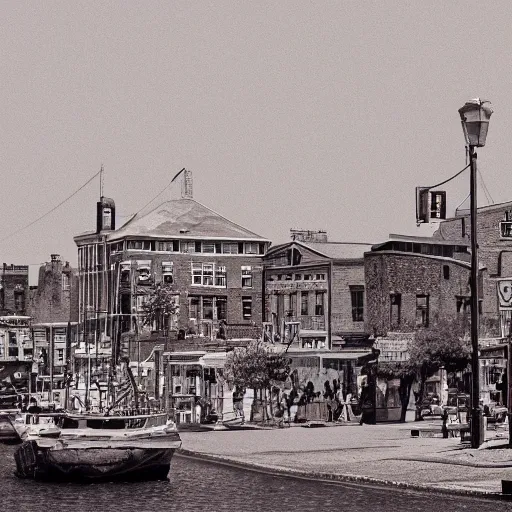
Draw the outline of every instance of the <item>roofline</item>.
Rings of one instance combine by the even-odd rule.
[[[477,211],[481,212],[490,211],[502,208],[505,205],[510,205],[511,209],[512,207],[512,201],[506,201],[504,202],[503,202],[491,205],[482,206],[477,208]],[[453,216],[443,220],[440,224],[444,223],[443,222],[456,220],[465,217],[469,217],[470,215],[469,208],[468,210],[468,214],[458,215]]]
[[[441,245],[460,245],[469,247],[469,243],[463,239],[439,239],[431,237],[421,237],[405,235],[395,234],[389,234],[388,240],[381,243],[386,243],[390,241],[407,241],[421,243],[429,243]]]
[[[259,235],[236,223],[208,207],[203,204],[195,199],[191,198],[182,198],[180,199],[173,199],[165,201],[157,205],[142,216],[143,217],[147,216],[153,212],[158,208],[166,203],[178,201],[193,201],[214,214],[220,217],[231,224],[243,230],[248,232],[260,241],[271,241],[266,239],[265,239]],[[138,216],[140,212],[137,212],[134,216],[123,224],[119,229],[120,230],[131,223]],[[247,240],[244,237],[243,240]]]
[[[365,257],[371,257],[386,254],[398,255],[416,257],[422,257],[424,258],[451,262],[471,270],[471,263],[456,259],[448,257],[429,255],[418,253],[400,251],[388,250],[383,251],[370,251],[365,253]],[[483,270],[488,268],[485,266],[480,266],[478,270]]]
[[[127,240],[133,239],[134,240],[141,239],[148,240],[146,239],[159,240],[196,240],[200,239],[205,240],[216,240],[229,242],[230,241],[263,242],[271,243],[271,240],[267,239],[259,238],[226,237],[211,236],[203,235],[183,235],[127,235],[116,237],[112,236],[108,238],[108,242],[113,242],[126,239]],[[115,235],[115,232],[111,233]]]

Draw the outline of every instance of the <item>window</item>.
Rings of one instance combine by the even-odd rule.
[[[237,254],[239,253],[238,248],[238,243],[223,243],[222,246],[222,252],[225,254]]]
[[[362,322],[364,319],[364,286],[350,286],[351,297],[352,311],[352,320],[355,322]]]
[[[8,356],[11,357],[18,357],[18,349],[16,333],[15,331],[9,331],[8,336]]]
[[[301,292],[301,315],[305,316],[309,314],[309,293],[307,292]]]
[[[200,297],[189,297],[189,319],[194,320],[199,320],[200,316],[199,311],[200,313]]]
[[[319,316],[323,316],[324,314],[324,300],[325,292],[318,292],[317,290],[315,298],[315,315]]]
[[[224,266],[217,266],[215,269],[215,286],[226,287],[226,267]]]
[[[108,229],[108,230],[112,229],[112,225],[111,223],[112,217],[112,213],[111,208],[103,208],[103,216],[102,229]]]
[[[162,241],[158,242],[158,249],[159,251],[170,252],[179,252],[179,243],[178,239],[173,241]]]
[[[305,281],[313,280],[312,279],[312,275],[310,274],[304,274],[303,279]]]
[[[390,321],[391,329],[395,329],[399,327],[401,322],[401,293],[392,293],[390,296]]]
[[[321,281],[325,281],[325,274],[323,273],[319,274],[316,274],[315,276],[315,280]]]
[[[203,318],[206,319],[213,319],[213,297],[203,297]]]
[[[302,275],[300,274],[295,274],[294,276],[294,280],[298,281],[302,280]]]
[[[57,363],[59,364],[63,364],[64,362],[64,349],[57,349]]]
[[[428,327],[429,323],[429,295],[416,295],[416,327]]]
[[[259,254],[259,247],[258,243],[254,243],[250,242],[252,243],[245,243],[245,254]]]
[[[193,285],[226,287],[226,266],[216,266],[212,263],[192,263],[192,283]]]
[[[252,274],[252,267],[250,266],[242,266],[241,268],[242,284],[242,288],[251,288],[252,286],[253,281]]]
[[[250,320],[252,317],[252,298],[250,297],[242,297],[242,318],[245,320]]]
[[[202,245],[202,252],[205,253],[215,253],[215,243],[211,242],[203,242]]]
[[[201,253],[201,249],[202,245],[200,241],[196,241],[195,243],[194,241],[194,252],[199,253]]]
[[[181,252],[184,253],[194,253],[195,251],[195,242],[185,241],[181,241]]]
[[[284,279],[288,281],[289,280],[291,281],[293,276],[291,275],[293,274],[286,274],[284,277],[286,278]]]
[[[130,284],[130,280],[131,262],[127,261],[129,262],[121,262],[120,267],[120,280],[122,284]]]
[[[151,249],[151,242],[149,241],[135,240],[128,240],[127,243],[127,249],[130,250],[141,250],[150,251]]]
[[[25,294],[24,290],[15,290],[14,293],[14,305],[16,312],[24,311],[25,307]]]
[[[110,248],[112,253],[121,252],[123,251],[123,242],[119,242],[111,244]],[[82,256],[82,253],[81,254]]]
[[[302,255],[298,249],[294,247],[293,248],[287,250],[287,264],[290,265],[299,265],[301,261],[302,257]]]
[[[227,298],[225,297],[215,297],[215,305],[217,317],[217,320],[226,320],[227,318]]]
[[[140,260],[142,261],[137,261],[137,271],[138,273],[137,280],[139,284],[149,284],[151,281],[151,260],[144,261]]]
[[[295,316],[297,309],[297,293],[293,293],[291,294],[290,295],[290,304],[289,302],[290,311],[289,309],[290,315],[288,316]]]
[[[70,283],[69,276],[67,273],[63,273],[62,276],[61,286],[63,291],[69,291],[70,289]]]
[[[443,276],[445,280],[448,280],[450,277],[450,267],[447,265],[443,265]]]
[[[162,262],[162,279],[164,283],[168,284],[172,284],[173,282],[173,262]]]
[[[500,223],[501,237],[504,238],[512,238],[512,222],[510,221],[504,221]]]
[[[470,314],[471,302],[471,297],[457,296],[456,299],[456,305],[457,313]]]

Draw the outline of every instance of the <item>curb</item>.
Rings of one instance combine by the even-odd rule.
[[[439,487],[419,484],[412,484],[387,480],[364,476],[345,474],[336,474],[317,472],[311,472],[256,463],[242,461],[223,456],[208,454],[181,448],[175,451],[175,455],[192,458],[262,473],[280,476],[332,483],[348,483],[381,487],[392,487],[400,489],[431,493],[433,492],[444,494],[482,498],[503,501],[512,501],[512,495],[505,495],[499,492],[471,490],[467,489]]]

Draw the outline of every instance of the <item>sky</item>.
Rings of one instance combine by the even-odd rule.
[[[5,0],[0,7],[0,177],[1,181],[0,262],[31,265],[31,285],[39,265],[56,252],[75,266],[77,251],[72,236],[95,228],[95,210],[100,191],[98,177],[57,210],[27,229],[23,228],[68,197],[104,166],[104,195],[114,198],[121,223],[140,209],[168,185],[173,176],[184,166],[193,172],[195,199],[235,222],[279,244],[289,239],[289,228],[325,229],[332,241],[379,243],[391,233],[420,234],[415,222],[415,186],[437,184],[465,167],[465,150],[458,109],[472,97],[488,98],[494,106],[486,147],[479,149],[479,169],[491,197],[479,190],[479,205],[512,200],[511,145],[507,141],[512,129],[512,57],[512,2],[440,1],[248,1],[39,1]],[[470,191],[468,172],[446,185],[449,215]],[[181,193],[174,185],[158,196],[152,206]]]

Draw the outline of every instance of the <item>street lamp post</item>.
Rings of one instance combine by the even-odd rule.
[[[481,439],[481,417],[482,413],[479,402],[480,390],[478,344],[479,319],[478,302],[478,254],[477,231],[477,155],[475,151],[475,147],[481,147],[485,145],[490,117],[493,111],[489,101],[476,98],[466,103],[459,111],[466,142],[469,148],[470,168],[470,192],[471,252],[471,306],[470,310],[471,316],[471,337],[472,355],[471,359],[472,377],[471,410],[471,442],[472,448],[479,448]]]

